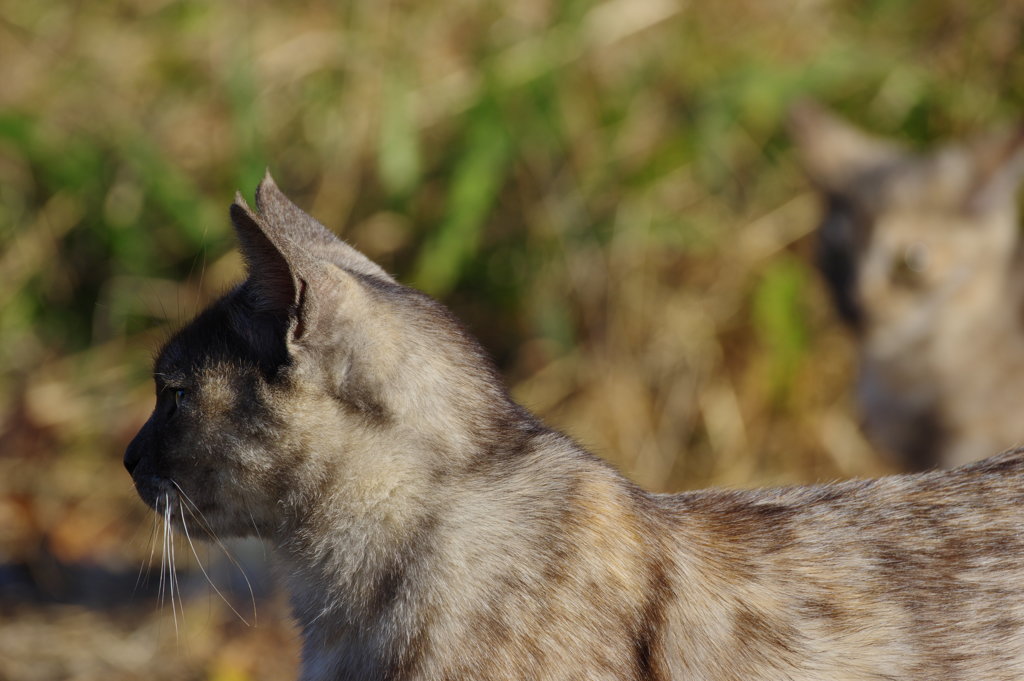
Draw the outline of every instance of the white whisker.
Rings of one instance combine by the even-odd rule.
[[[199,567],[207,581],[215,592],[236,616],[247,626],[252,626],[248,620],[240,614],[221,592],[211,579],[204,567],[196,551],[194,544],[191,539],[184,514],[185,506],[180,504],[179,513],[183,528],[188,544]],[[189,510],[190,514],[193,511]]]
[[[163,527],[163,533],[161,543],[161,560],[159,576],[158,599],[162,608],[165,603],[165,572],[167,557],[167,541],[168,527],[164,518]]]
[[[208,536],[223,553],[232,565],[238,569],[245,582],[250,595],[253,612],[253,622],[251,626],[255,626],[258,622],[257,608],[254,591],[250,581],[244,569],[240,563],[216,534],[205,515],[179,485],[174,480],[170,480],[171,484],[175,487],[179,495],[179,501],[183,501],[188,508],[190,514],[199,522]],[[240,619],[248,625],[247,621],[239,615]]]
[[[156,514],[154,515],[148,542],[150,549],[148,560],[144,559],[142,560],[136,582],[133,591],[133,595],[137,592],[143,577],[143,572],[145,571],[146,578],[145,582],[148,583],[149,576],[151,572],[156,543],[156,537],[158,522]]]
[[[266,543],[263,538],[252,512],[252,511],[247,499],[243,501],[243,502],[257,537],[260,541],[264,549],[264,557],[266,557]]]
[[[170,494],[165,495],[166,502],[164,513],[168,551],[169,555],[168,566],[168,575],[169,595],[175,629],[176,638],[180,637],[180,632],[178,623],[177,610],[175,603],[175,593],[177,589],[179,604],[183,605],[179,586],[177,582],[175,552],[171,522]]]

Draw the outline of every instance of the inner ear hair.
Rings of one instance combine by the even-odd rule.
[[[252,294],[252,302],[258,311],[284,316],[288,314],[297,301],[298,293],[297,279],[286,256],[274,241],[268,236],[261,219],[248,206],[239,194],[230,208],[230,214],[240,245],[240,250],[246,265],[249,287]]]

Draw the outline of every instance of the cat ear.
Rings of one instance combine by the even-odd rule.
[[[849,124],[814,101],[802,100],[792,104],[788,116],[787,127],[796,147],[802,163],[811,181],[827,192],[844,193],[859,177],[897,162],[907,156],[907,152],[899,146],[866,133]]]
[[[257,189],[256,202],[260,215],[269,225],[288,235],[318,256],[350,271],[394,281],[384,270],[357,250],[341,240],[314,218],[298,207],[279,189],[268,170]]]
[[[260,311],[284,313],[297,303],[298,283],[284,251],[269,237],[260,217],[253,213],[240,193],[236,193],[235,201],[230,208],[230,216],[240,243],[240,248],[253,289],[256,294],[256,306]]]
[[[245,284],[250,302],[258,313],[269,315],[277,320],[279,332],[284,329],[286,345],[303,338],[315,346],[322,339],[316,331],[330,329],[329,319],[343,307],[354,310],[360,299],[360,274],[393,280],[364,256],[339,240],[318,222],[286,198],[268,174],[256,190],[258,212],[253,212],[239,194],[231,208],[231,217],[240,241],[240,248],[247,267],[248,278]]]
[[[306,320],[312,316],[312,302],[305,294],[307,282],[316,270],[315,264],[287,234],[275,229],[261,216],[253,212],[239,193],[230,209],[231,218],[240,243],[240,248],[248,274],[246,284],[250,293],[250,301],[258,313],[267,314],[285,323],[290,339],[300,339],[306,327]]]
[[[983,212],[993,210],[1000,210],[1015,204],[1017,190],[1024,175],[1024,123],[1014,130],[990,136],[969,147],[967,151],[972,165],[972,180],[968,189],[965,207],[971,212]]]

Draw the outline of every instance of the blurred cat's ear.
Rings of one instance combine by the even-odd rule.
[[[1024,175],[1024,124],[1020,124],[1016,129],[989,136],[970,146],[967,151],[973,166],[972,180],[969,188],[965,207],[971,212],[983,212],[1002,209],[1015,204],[1017,191]]]
[[[337,237],[317,220],[297,206],[279,189],[268,170],[256,191],[256,202],[260,216],[270,228],[287,235],[294,241],[299,243],[314,257],[325,259],[353,272],[377,277],[392,281],[391,277],[375,263],[360,252]]]
[[[811,181],[824,191],[832,193],[844,193],[858,178],[897,162],[908,154],[902,147],[859,130],[814,101],[805,99],[795,102],[790,108],[787,119],[787,129],[794,142],[802,164]]]

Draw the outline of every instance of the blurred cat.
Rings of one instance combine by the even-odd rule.
[[[588,680],[801,681],[872,679],[1024,679],[1024,450],[958,470],[792,489],[656,495],[643,491],[512,401],[481,348],[439,302],[404,286],[288,201],[268,176],[257,190],[255,213],[239,197],[230,209],[249,277],[170,339],[155,362],[156,407],[124,455],[139,495],[181,531],[214,536],[260,535],[271,547],[303,635],[302,679]]]
[[[819,235],[819,262],[841,316],[858,334],[860,368],[857,397],[867,435],[882,450],[910,469],[957,465],[1024,442],[1024,421],[1016,407],[1024,402],[1024,330],[1021,323],[1023,277],[1016,192],[1024,167],[1024,128],[980,138],[968,144],[949,144],[919,155],[858,130],[811,102],[802,102],[791,110],[790,129],[808,175],[821,193],[825,207]]]

